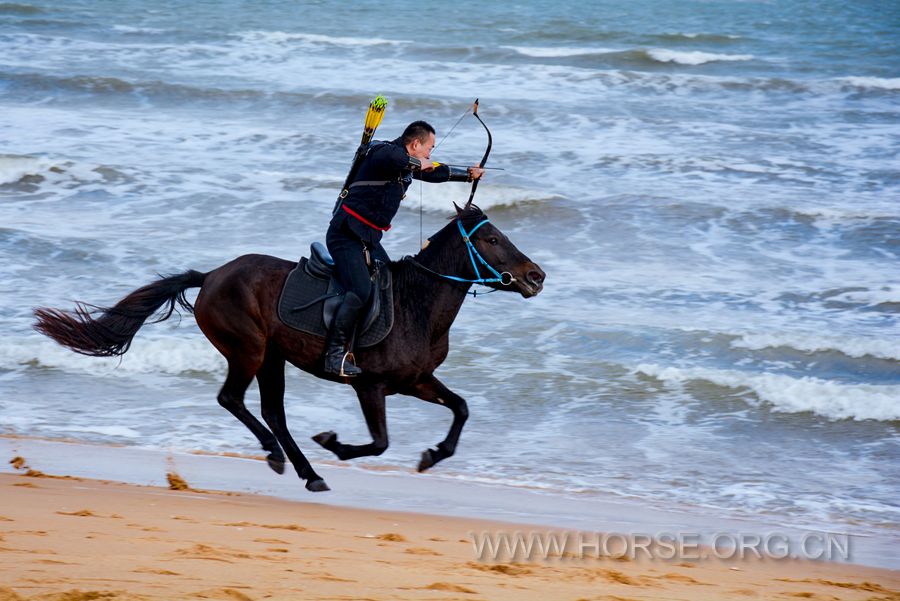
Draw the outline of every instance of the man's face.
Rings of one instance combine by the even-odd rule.
[[[409,150],[409,155],[420,160],[428,160],[435,145],[435,136],[433,133],[429,133],[427,140],[424,142],[418,139],[414,139]]]

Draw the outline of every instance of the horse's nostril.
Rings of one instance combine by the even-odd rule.
[[[544,280],[544,274],[540,272],[532,270],[528,272],[527,276],[527,280],[531,283],[536,284],[542,284]]]

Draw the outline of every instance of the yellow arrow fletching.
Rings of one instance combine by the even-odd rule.
[[[387,100],[382,96],[380,95],[371,101],[366,117],[365,125],[366,129],[374,129],[378,127],[383,117],[387,104]]]
[[[378,95],[371,101],[366,115],[364,131],[361,143],[366,144],[371,141],[375,131],[382,121],[387,105],[387,100],[383,95]]]

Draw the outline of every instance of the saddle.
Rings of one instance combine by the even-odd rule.
[[[285,282],[278,305],[278,315],[282,322],[294,329],[325,338],[336,311],[343,299],[344,291],[333,277],[334,262],[327,249],[321,242],[311,244],[310,258],[303,257],[289,274]],[[372,276],[374,288],[357,328],[354,347],[359,348],[371,347],[382,341],[392,329],[393,319],[392,276],[388,267],[379,263]]]

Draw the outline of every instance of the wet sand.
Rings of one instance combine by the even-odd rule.
[[[18,465],[5,465],[0,478],[0,601],[27,599],[62,601],[162,599],[285,600],[305,599],[442,600],[639,600],[805,599],[900,600],[900,572],[849,564],[785,560],[628,560],[594,554],[490,560],[476,554],[472,534],[484,532],[549,532],[547,528],[476,519],[392,511],[360,509],[239,492],[194,490],[190,479],[170,470],[169,487],[138,485],[37,471],[24,455]]]

